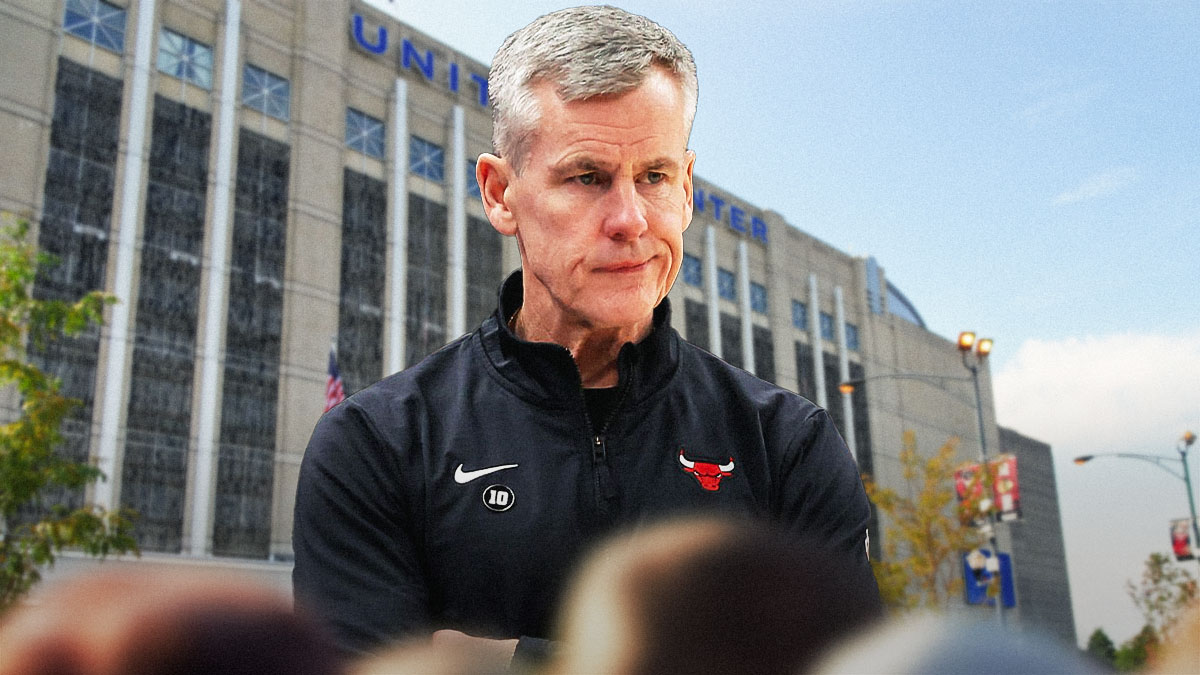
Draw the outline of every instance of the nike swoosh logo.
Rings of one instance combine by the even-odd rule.
[[[456,483],[461,484],[465,484],[483,476],[503,470],[517,467],[517,464],[509,464],[468,471],[463,471],[463,463],[456,468],[454,478]]]

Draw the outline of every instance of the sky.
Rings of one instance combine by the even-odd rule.
[[[619,3],[670,28],[695,53],[700,83],[699,107],[691,140],[698,175],[756,206],[779,212],[789,223],[851,255],[873,255],[936,333],[950,338],[967,328],[996,339],[991,365],[998,422],[1053,446],[1077,633],[1082,644],[1100,626],[1119,644],[1137,632],[1143,622],[1124,590],[1125,582],[1137,579],[1150,552],[1169,552],[1168,523],[1189,513],[1184,482],[1149,463],[1112,457],[1076,467],[1070,459],[1081,454],[1126,452],[1162,455],[1180,465],[1175,449],[1185,429],[1200,432],[1200,55],[1200,1],[1013,0],[1006,2],[819,0],[741,3],[665,0]],[[506,35],[562,3],[367,0],[430,36],[486,64]],[[1200,444],[1190,459],[1193,484],[1200,487]]]

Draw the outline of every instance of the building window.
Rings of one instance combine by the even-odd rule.
[[[229,270],[229,292],[215,508],[213,523],[213,554],[264,559],[269,555],[274,479],[274,452],[277,429],[282,321],[284,263],[286,255],[286,218],[290,149],[285,145],[242,128],[239,139],[232,249]]]
[[[208,113],[156,95],[147,176],[139,286],[137,298],[121,488],[121,504],[140,513],[135,537],[143,551],[179,552],[182,548],[192,410],[193,374],[199,308],[208,167],[207,159],[213,121]]]
[[[754,356],[755,375],[761,379],[774,383],[776,376],[775,372],[774,349],[772,334],[769,329],[759,326],[752,326],[752,333]]]
[[[502,235],[492,227],[488,220],[470,216],[467,220],[467,328],[472,329],[496,311],[498,286],[505,276],[502,267]]]
[[[346,132],[345,139],[348,148],[362,153],[368,156],[380,159],[384,158],[384,122],[352,108],[347,108],[346,119]]]
[[[833,315],[821,311],[819,317],[820,323],[820,331],[822,339],[831,341],[835,339],[834,330],[835,323]]]
[[[406,365],[412,365],[446,344],[447,271],[445,262],[447,258],[448,216],[446,206],[410,192],[408,215],[408,279],[406,293]]]
[[[481,189],[476,176],[477,160],[468,160],[466,174],[467,194],[472,197],[477,198],[481,198]]]
[[[347,395],[359,390],[378,380],[383,374],[382,342],[384,321],[383,317],[387,230],[386,219],[386,198],[387,188],[386,183],[348,169],[343,170],[343,208],[338,341],[339,366]]]
[[[684,282],[691,286],[700,287],[703,285],[701,260],[694,256],[685,253],[682,265],[681,271]]]
[[[157,65],[158,70],[173,77],[189,82],[205,89],[211,89],[212,83],[213,54],[211,47],[188,37],[164,28],[160,35]]]
[[[763,314],[767,314],[767,289],[762,285],[751,281],[750,288],[750,299],[751,309],[755,312]]]
[[[733,315],[721,312],[719,322],[719,328],[721,336],[721,357],[729,364],[739,368],[744,368],[741,332],[741,322],[739,318]]]
[[[409,169],[414,174],[439,183],[444,180],[444,151],[442,147],[414,135],[410,137],[409,155],[410,159]]]
[[[795,328],[802,330],[808,330],[808,320],[807,307],[805,303],[796,300],[792,300],[792,323]]]
[[[845,323],[847,349],[857,351],[860,349],[860,345],[858,328],[856,325],[849,323]]]
[[[67,0],[63,24],[66,31],[105,49],[119,53],[123,52],[126,10],[98,0]]]
[[[707,351],[711,349],[709,338],[709,328],[707,306],[689,299],[685,299],[685,325],[687,340],[698,347]]]
[[[734,273],[723,268],[718,268],[718,293],[721,298],[736,301],[737,297],[736,286],[736,277]]]
[[[248,64],[244,66],[243,83],[243,102],[246,106],[283,121],[288,121],[290,114],[290,84],[288,80]]]

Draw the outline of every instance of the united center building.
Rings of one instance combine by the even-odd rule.
[[[42,366],[62,377],[64,392],[83,401],[67,425],[65,453],[97,461],[109,478],[85,495],[92,502],[139,511],[138,538],[145,557],[228,562],[286,575],[291,555],[292,504],[302,451],[323,408],[328,359],[333,344],[348,393],[404,368],[474,327],[494,309],[498,282],[520,263],[514,240],[498,236],[485,219],[474,177],[474,158],[491,149],[486,66],[415,30],[366,0],[0,0],[0,148],[0,209],[31,216],[41,246],[62,260],[35,283],[40,297],[70,298],[101,288],[117,296],[103,327],[34,355]],[[803,394],[829,409],[863,470],[885,484],[898,485],[900,434],[912,428],[926,450],[958,435],[963,458],[978,454],[974,394],[953,343],[925,329],[919,313],[872,258],[851,257],[777,215],[697,176],[682,272],[671,294],[674,325],[688,340],[757,375]],[[981,381],[987,445],[999,447],[987,369]],[[866,379],[851,396],[838,392],[837,382]],[[944,377],[919,382],[886,376],[911,372]]]

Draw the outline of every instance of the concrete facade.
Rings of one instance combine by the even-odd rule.
[[[1019,626],[1026,631],[1036,631],[1053,636],[1066,645],[1076,645],[1076,632],[1065,555],[1065,550],[1052,453],[1049,445],[1008,428],[999,427],[1001,452],[1017,455],[1022,519],[1009,525],[1016,587],[1018,598]]]

